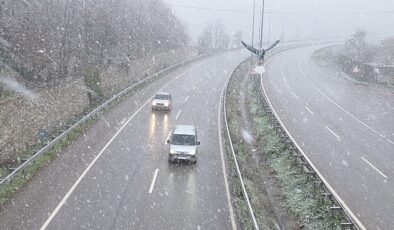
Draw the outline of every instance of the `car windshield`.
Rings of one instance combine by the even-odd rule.
[[[175,145],[185,145],[192,146],[196,144],[195,141],[195,136],[191,135],[186,135],[175,134],[172,138],[172,144]]]
[[[156,94],[154,98],[155,99],[164,100],[168,100],[170,98],[169,95],[165,94]]]

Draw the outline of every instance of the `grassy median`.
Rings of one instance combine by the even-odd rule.
[[[232,137],[238,160],[246,186],[260,229],[283,229],[340,229],[342,215],[333,215],[329,210],[330,204],[320,200],[321,189],[315,189],[312,183],[304,173],[273,128],[268,117],[261,104],[259,78],[249,76],[250,68],[250,62],[244,62],[234,73],[229,84],[226,101],[227,105],[227,114]],[[234,200],[241,229],[252,229],[252,223],[246,205],[239,187],[239,180],[234,172],[234,165],[232,157],[228,151],[230,178]],[[253,146],[243,138],[240,131],[244,128],[245,118],[250,125],[254,141]],[[245,101],[245,110],[240,107],[242,94]],[[252,154],[251,148],[256,148],[256,153]]]

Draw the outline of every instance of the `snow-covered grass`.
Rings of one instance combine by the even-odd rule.
[[[241,123],[242,112],[240,106],[239,78],[232,77],[228,87],[226,101],[227,117],[234,149],[236,153],[237,159],[248,195],[250,199],[251,204],[254,209],[255,216],[260,229],[275,229],[275,221],[272,215],[270,208],[267,208],[267,196],[261,192],[261,178],[257,174],[256,164],[251,164],[250,149],[249,137],[245,139],[245,135],[249,136],[242,127]],[[230,188],[240,229],[254,229],[253,222],[249,212],[248,207],[243,194],[239,178],[235,168],[234,160],[228,144],[227,146],[227,159],[229,171]],[[229,143],[227,139],[225,143]]]
[[[250,126],[254,130],[250,130],[258,150],[256,154],[262,154],[260,161],[257,165],[251,154],[251,146],[243,137],[243,113],[240,100],[241,96],[241,83],[243,78],[250,77],[246,72],[248,65],[244,64],[235,73],[236,77],[232,77],[229,83],[226,100],[227,118],[237,158],[248,194],[258,222],[260,229],[277,229],[275,207],[280,206],[286,214],[280,214],[288,218],[281,223],[291,229],[340,229],[341,216],[332,215],[329,210],[330,204],[325,202],[320,199],[321,190],[314,188],[312,183],[300,168],[275,131],[268,117],[258,99],[260,93],[258,81],[249,82],[247,89],[243,92],[247,99],[246,105],[248,112]],[[230,149],[227,145],[227,156],[229,172],[229,177],[233,201],[240,229],[253,229],[253,224],[244,199]],[[263,181],[262,172],[274,178],[274,187],[270,190],[272,195],[272,190],[280,190],[273,194],[281,198],[273,199],[267,194],[265,186],[273,186],[271,182]],[[269,205],[272,200],[279,203]]]
[[[331,214],[329,210],[329,204],[322,202],[319,196],[322,191],[313,187],[312,183],[302,171],[291,154],[286,150],[285,146],[271,125],[267,115],[258,103],[257,97],[260,92],[257,85],[251,93],[250,101],[251,107],[250,111],[253,116],[255,125],[255,130],[258,137],[259,145],[262,147],[271,167],[275,170],[276,177],[279,181],[284,197],[284,206],[297,217],[302,224],[304,229],[340,229],[340,217]]]

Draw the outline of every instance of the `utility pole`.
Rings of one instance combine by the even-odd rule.
[[[263,35],[264,19],[264,14],[265,4],[265,0],[263,0],[261,15],[261,21],[260,36],[260,44],[259,48],[261,51],[262,47],[263,39]]]
[[[268,14],[268,31],[267,40],[267,44],[270,44],[270,40],[271,26],[271,16],[272,15]]]
[[[254,38],[255,22],[255,0],[253,2],[253,13],[252,28],[252,36],[251,43],[253,47],[254,45]]]
[[[282,17],[282,28],[281,37],[282,43],[284,40],[284,35],[285,23],[285,19],[283,14]]]
[[[253,11],[252,26],[252,37],[251,41],[253,47],[254,45],[254,38],[255,22],[255,1],[257,0],[254,0],[253,3]],[[253,66],[253,58],[252,60],[253,54],[251,54],[251,59],[250,57],[251,62],[251,66]]]

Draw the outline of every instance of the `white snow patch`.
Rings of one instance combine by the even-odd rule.
[[[265,68],[262,64],[262,66],[258,66],[254,67],[254,68],[251,72],[252,75],[261,75],[265,73]]]
[[[252,145],[254,141],[253,136],[247,131],[243,129],[241,131],[241,135],[244,141],[249,144]]]
[[[343,166],[348,167],[348,162],[344,160],[341,161],[342,165],[345,165]]]
[[[2,82],[5,86],[6,88],[15,92],[19,94],[29,101],[36,102],[38,101],[38,94],[28,89],[24,86],[18,82],[14,79],[10,78],[0,78],[0,82]]]

